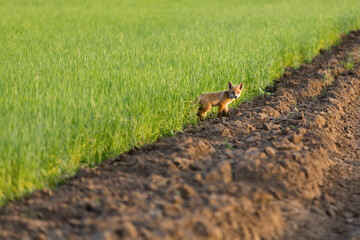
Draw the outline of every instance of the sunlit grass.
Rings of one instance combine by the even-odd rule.
[[[360,2],[352,0],[337,1],[333,0],[275,1],[262,0],[252,1],[216,1],[212,0],[184,1],[152,0],[147,1],[83,0],[64,1],[60,0],[3,0],[0,7],[0,204],[37,188],[51,187],[65,177],[72,174],[81,164],[92,165],[104,159],[126,151],[132,147],[154,141],[160,136],[171,135],[174,130],[180,130],[184,124],[195,122],[195,116],[190,104],[200,93],[224,90],[229,80],[234,83],[245,82],[247,90],[243,96],[243,100],[258,94],[275,78],[279,77],[287,65],[298,66],[300,62],[309,61],[322,48],[326,48],[338,41],[340,34],[360,27]]]

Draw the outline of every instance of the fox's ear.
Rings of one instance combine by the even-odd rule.
[[[243,83],[240,83],[238,86],[239,89],[242,89],[243,87]]]
[[[233,88],[233,85],[230,81],[228,84],[229,89]]]

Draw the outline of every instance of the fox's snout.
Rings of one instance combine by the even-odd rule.
[[[229,97],[231,98],[238,99],[236,98],[240,97],[235,94],[233,94],[229,93]]]

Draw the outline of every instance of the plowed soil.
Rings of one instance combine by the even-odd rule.
[[[199,125],[186,128],[183,133],[171,138],[164,138],[155,143],[108,160],[93,169],[82,169],[77,175],[55,190],[36,191],[29,197],[9,203],[0,210],[0,239],[198,239],[346,239],[360,233],[360,95],[360,30],[344,37],[340,46],[324,51],[309,64],[303,64],[299,69],[287,68],[283,77],[267,88],[268,94],[242,104],[236,109],[231,109],[231,116],[219,119],[208,119]]]

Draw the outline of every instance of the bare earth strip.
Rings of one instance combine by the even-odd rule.
[[[82,169],[78,174],[56,190],[37,191],[27,198],[9,203],[0,210],[0,239],[7,239],[179,239],[346,239],[360,230],[360,30],[344,37],[341,46],[325,51],[314,59],[312,64],[305,64],[296,70],[288,67],[283,77],[267,89],[270,94],[240,105],[238,109],[232,109],[230,118],[210,119],[199,125],[189,127],[176,137],[160,139],[158,142],[107,161],[93,169]]]

